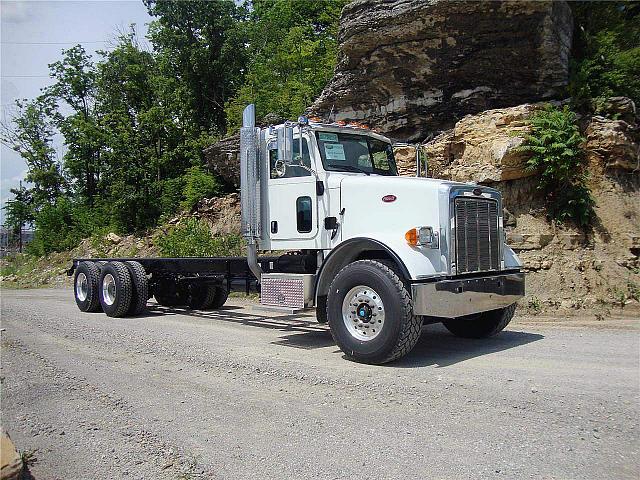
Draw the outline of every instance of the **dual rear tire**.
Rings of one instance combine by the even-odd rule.
[[[148,281],[145,270],[139,262],[132,261],[122,262],[117,261],[109,262],[96,262],[84,261],[77,267],[74,279],[74,289],[76,304],[81,311],[88,312],[96,312],[101,310],[109,317],[121,317],[140,314],[146,309],[148,297]]]
[[[193,282],[182,288],[172,279],[163,279],[158,282],[155,288],[154,297],[160,305],[169,307],[186,306],[191,309],[198,310],[217,309],[223,306],[227,299],[229,292],[225,286],[199,282]]]

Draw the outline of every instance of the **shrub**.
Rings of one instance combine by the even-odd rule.
[[[202,198],[209,198],[219,194],[220,188],[215,178],[206,172],[200,166],[194,166],[188,170],[184,177],[184,186],[183,195],[184,199],[181,203],[182,209],[191,210]]]
[[[94,229],[95,219],[91,210],[85,207],[73,204],[69,199],[60,196],[55,203],[44,207],[35,217],[35,233],[33,241],[27,246],[27,252],[33,255],[40,256],[46,255],[52,252],[68,251],[78,245],[82,239],[89,236]]]
[[[190,218],[186,222],[170,228],[167,234],[158,238],[156,243],[162,256],[167,257],[180,257],[201,256],[205,257],[222,256],[239,256],[244,254],[244,240],[238,235],[214,236],[206,223],[195,218]]]
[[[550,105],[532,115],[529,121],[531,129],[520,149],[531,154],[527,164],[528,169],[540,172],[540,182],[538,188],[545,192],[548,212],[551,218],[562,223],[569,222],[581,227],[589,227],[594,217],[594,201],[587,183],[587,174],[581,144],[585,139],[579,133],[575,114],[566,107],[559,109]]]

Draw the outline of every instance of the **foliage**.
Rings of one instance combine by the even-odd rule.
[[[640,4],[628,1],[616,1],[614,2],[576,2],[572,4],[575,28],[573,52],[570,64],[570,93],[579,107],[595,99],[595,109],[603,98],[614,96],[627,96],[634,100],[636,104],[640,104]]]
[[[55,203],[45,206],[37,215],[35,221],[35,235],[33,241],[28,245],[27,252],[33,255],[40,256],[53,252],[58,252],[72,249],[84,238],[90,235],[93,229],[95,220],[92,216],[90,211],[81,205],[74,205],[68,198],[61,197]]]
[[[338,22],[342,8],[347,2],[343,0],[254,0],[248,30],[250,60],[244,82],[235,97],[226,104],[228,131],[235,131],[241,124],[242,109],[249,103],[256,103],[257,117],[261,118],[270,113],[282,118],[294,118],[301,114],[319,93],[332,75],[336,60]]]
[[[31,101],[16,101],[17,111],[13,118],[12,124],[2,124],[0,131],[0,137],[3,143],[20,154],[25,161],[27,168],[25,181],[33,184],[32,188],[13,189],[14,199],[8,206],[8,223],[13,226],[31,221],[36,212],[60,196],[66,188],[66,184],[61,167],[57,161],[55,151],[52,145],[55,127],[52,117],[55,106],[51,98],[43,95]]]
[[[531,156],[527,162],[527,168],[540,172],[540,181],[539,188],[545,192],[549,216],[560,222],[570,222],[582,227],[589,226],[594,216],[594,202],[587,184],[587,176],[581,144],[584,140],[579,132],[575,114],[566,107],[560,109],[549,105],[536,113],[529,119],[531,130],[519,150],[529,152]]]
[[[184,199],[180,205],[186,210],[192,210],[201,199],[213,197],[220,193],[220,188],[214,177],[208,174],[200,166],[194,166],[189,169],[184,177],[185,181],[184,192]]]
[[[205,221],[194,218],[189,218],[185,222],[170,228],[166,235],[159,237],[156,242],[162,256],[167,257],[179,257],[202,256],[208,257],[219,256],[238,256],[244,253],[244,243],[242,237],[236,235],[214,236]]]
[[[158,53],[158,62],[164,75],[181,80],[177,94],[188,108],[194,124],[203,130],[223,132],[225,123],[224,105],[240,85],[243,69],[246,63],[243,34],[246,9],[232,0],[200,1],[179,2],[168,0],[143,0],[150,14],[159,18],[150,25],[149,36]]]
[[[148,231],[181,209],[192,209],[201,198],[222,194],[222,184],[206,170],[202,150],[217,140],[227,129],[227,115],[236,115],[249,101],[257,101],[259,115],[271,111],[284,116],[296,116],[309,104],[331,74],[335,62],[337,22],[344,0],[329,1],[259,0],[244,3],[231,0],[177,2],[164,0],[143,0],[150,14],[156,17],[148,29],[153,51],[141,48],[134,30],[120,34],[111,49],[91,56],[80,44],[63,51],[59,60],[49,65],[52,82],[36,100],[18,102],[13,122],[2,127],[2,141],[18,151],[28,164],[27,186],[13,190],[14,198],[6,204],[8,227],[14,229],[31,222],[37,230],[32,252],[47,253],[72,245],[99,227],[125,234]],[[64,136],[64,156],[59,162],[52,141],[56,134]]]

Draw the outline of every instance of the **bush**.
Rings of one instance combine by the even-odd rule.
[[[198,165],[190,168],[184,176],[184,181],[183,200],[180,207],[187,210],[191,210],[201,199],[214,197],[220,193],[220,188],[215,178],[203,170]]]
[[[60,196],[55,203],[44,207],[35,217],[35,233],[33,241],[27,247],[27,252],[32,255],[41,256],[54,252],[68,251],[78,245],[82,239],[91,235],[96,223],[92,210],[82,206],[73,204],[69,199]]]
[[[521,151],[529,152],[531,156],[527,162],[527,168],[540,172],[540,183],[538,188],[545,191],[548,212],[550,217],[562,223],[569,222],[581,227],[589,227],[594,217],[594,202],[587,184],[588,177],[585,166],[584,157],[581,147],[584,138],[580,135],[575,114],[566,107],[559,109],[550,105],[535,113],[529,120],[531,131],[520,148]]]
[[[167,234],[158,238],[156,242],[161,255],[165,257],[186,257],[201,256],[205,257],[224,256],[238,256],[243,255],[245,246],[242,238],[238,235],[214,236],[205,221],[191,218],[182,224],[170,228]]]

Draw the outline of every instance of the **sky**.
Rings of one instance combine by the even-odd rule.
[[[143,46],[148,24],[152,19],[141,1],[2,1],[0,3],[0,61],[2,121],[6,122],[10,116],[16,99],[31,99],[37,96],[42,88],[52,83],[48,75],[48,65],[60,59],[62,49],[69,48],[79,43],[97,59],[96,50],[110,50],[119,31],[128,31],[131,24],[136,24],[136,30]],[[11,149],[2,144],[0,152],[0,201],[3,207],[6,201],[11,198],[10,189],[17,186],[26,173],[26,166],[21,157]],[[58,136],[53,140],[59,160],[64,155],[62,138]],[[0,223],[4,223],[5,211],[0,209]]]

